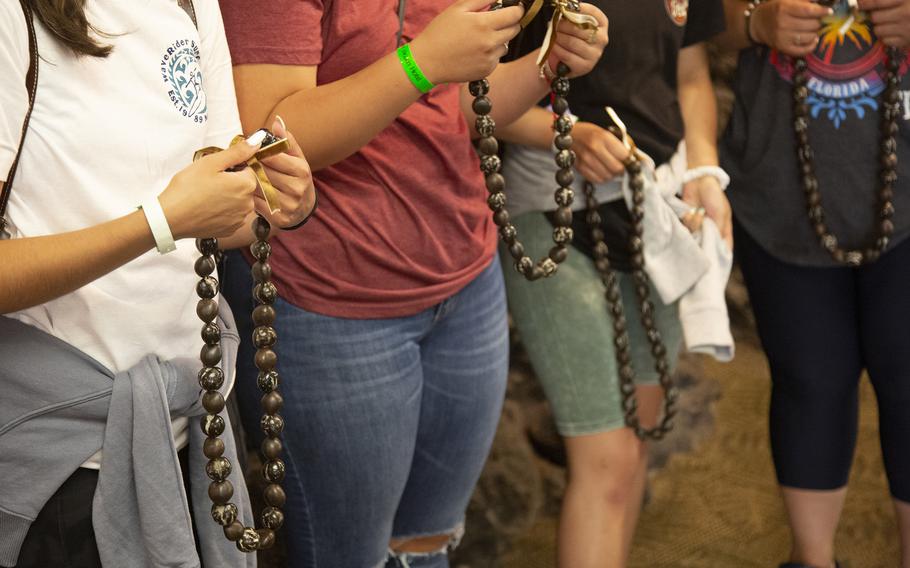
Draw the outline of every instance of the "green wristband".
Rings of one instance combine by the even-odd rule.
[[[427,93],[436,86],[428,80],[414,59],[409,44],[405,44],[398,48],[397,53],[400,62],[409,79],[416,88],[422,93]]]

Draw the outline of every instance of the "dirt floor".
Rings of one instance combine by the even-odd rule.
[[[650,501],[643,514],[632,554],[631,568],[774,568],[789,552],[789,539],[774,479],[767,437],[767,410],[769,395],[769,379],[766,361],[757,346],[749,341],[739,343],[736,360],[727,366],[705,361],[705,373],[719,382],[723,393],[715,409],[715,433],[692,452],[673,456],[667,467],[653,475]],[[878,441],[877,414],[871,387],[864,379],[859,441],[850,484],[850,492],[837,540],[837,555],[851,568],[892,568],[900,564],[894,517],[883,472]],[[518,541],[503,563],[503,568],[553,568],[555,553],[555,517],[541,518],[531,530]]]

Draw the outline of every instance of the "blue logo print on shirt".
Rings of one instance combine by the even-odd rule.
[[[191,40],[186,39],[177,41],[168,48],[161,61],[160,68],[168,96],[176,109],[184,116],[200,124],[207,120],[207,106],[202,74],[200,67],[200,52],[196,43]]]
[[[824,18],[817,49],[807,59],[810,75],[807,101],[813,119],[826,118],[837,128],[852,118],[862,120],[879,109],[878,97],[885,89],[884,79],[885,75],[886,47],[875,37],[871,20],[865,12],[854,12],[848,9],[846,3],[840,2],[834,15]],[[769,59],[785,80],[792,81],[793,60],[773,50]],[[902,91],[900,95],[904,103],[904,120],[910,120],[910,109],[907,105],[909,91]],[[908,62],[904,61],[898,75],[902,77],[908,72]]]

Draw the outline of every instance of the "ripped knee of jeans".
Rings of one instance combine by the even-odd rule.
[[[446,533],[412,536],[396,538],[390,543],[389,560],[395,560],[401,568],[417,568],[422,565],[422,561],[431,559],[438,556],[445,555],[455,550],[460,544],[465,532],[462,524],[453,530]]]

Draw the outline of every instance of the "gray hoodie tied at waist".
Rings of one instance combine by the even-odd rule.
[[[149,355],[128,371],[114,374],[88,355],[32,326],[0,316],[0,481],[0,567],[14,567],[25,536],[42,507],[72,473],[100,449],[104,453],[93,504],[93,523],[103,566],[113,568],[200,567],[178,458],[171,429],[171,418],[199,416],[206,413],[199,403],[200,390],[195,378],[201,363],[190,358],[164,361]],[[190,485],[202,560],[208,568],[256,568],[256,555],[241,553],[211,518],[202,446],[205,436],[198,426],[189,428]],[[234,464],[233,483],[241,521],[248,527],[254,522],[226,411],[225,455]],[[228,304],[221,300],[219,312],[226,385],[234,372],[239,338]]]

